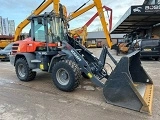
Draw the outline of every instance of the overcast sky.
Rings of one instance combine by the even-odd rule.
[[[0,16],[4,17],[2,18],[7,18],[11,20],[15,20],[15,24],[16,26],[28,16],[32,13],[31,12],[44,0],[0,0],[0,6],[1,4],[0,11]],[[101,0],[103,5],[110,7],[113,11],[113,26],[121,17],[128,9],[131,5],[139,5],[143,4],[144,0]],[[87,12],[75,19],[70,22],[70,29],[80,27],[84,25],[93,15],[97,12],[95,8],[94,8]],[[67,8],[68,13],[75,11],[75,10],[88,0],[60,0],[61,2],[61,4],[65,5]],[[100,21],[97,17],[94,22],[88,27],[88,31],[93,31],[101,27]],[[23,32],[28,32],[29,28],[29,26],[25,27],[27,28],[24,28]],[[50,12],[52,8],[51,7],[53,6],[50,6],[46,11]],[[87,5],[92,3],[93,1],[94,0],[90,0],[90,1]],[[107,14],[105,12],[106,20],[108,19]]]

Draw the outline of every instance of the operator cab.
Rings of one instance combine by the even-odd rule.
[[[31,22],[31,30],[30,32],[32,40],[37,42],[41,42],[46,44],[46,48],[48,46],[54,46],[54,47],[59,45],[64,39],[64,36],[66,32],[66,28],[64,24],[64,20],[60,17],[56,15],[52,12],[50,13],[44,13],[43,15],[35,16],[30,17],[29,19]]]

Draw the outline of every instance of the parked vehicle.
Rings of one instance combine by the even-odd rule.
[[[131,52],[132,51],[136,49],[140,50],[140,54],[141,58],[144,57],[150,58],[154,58],[155,60],[159,60],[160,56],[160,39],[136,39],[138,40],[134,40],[131,45],[130,48]]]
[[[12,51],[12,47],[13,43],[11,43],[7,45],[4,49],[0,50],[0,59],[1,61],[5,60],[9,60],[9,56],[11,51]]]

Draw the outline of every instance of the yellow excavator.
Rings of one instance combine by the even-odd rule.
[[[9,43],[13,42],[14,37],[12,36],[0,35],[0,49],[2,49],[6,47]]]
[[[105,46],[103,48],[99,58],[96,57],[88,50],[79,43],[69,36],[68,36],[66,32],[68,28],[68,22],[94,7],[96,7],[99,16],[101,21],[108,45],[110,47],[113,45],[110,39],[110,35],[107,29],[107,24],[104,17],[103,8],[101,0],[93,0],[93,3],[86,7],[82,8],[86,3],[66,18],[66,8],[62,5],[61,5],[59,0],[45,0],[29,17],[19,24],[16,30],[15,35],[15,41],[12,48],[12,52],[10,56],[10,60],[11,64],[15,66],[16,76],[22,81],[29,81],[33,80],[36,76],[36,72],[33,70],[38,68],[44,71],[48,72],[52,74],[52,78],[55,85],[60,90],[69,92],[73,90],[78,87],[81,74],[85,74],[95,85],[103,88],[103,94],[105,99],[107,103],[126,108],[134,110],[151,114],[152,110],[153,88],[153,84],[152,80],[145,71],[142,66],[139,57],[139,51],[135,51],[127,56],[122,57],[119,62],[116,61]],[[26,40],[17,41],[22,30],[30,21],[31,23],[31,31],[30,37],[25,39]],[[104,68],[107,54],[116,66],[114,70],[109,75],[106,69]],[[53,4],[53,11],[49,13],[45,13],[41,15],[38,15],[51,4]],[[100,80],[106,80],[105,83]]]
[[[86,44],[87,30],[87,26],[83,26],[83,27],[78,28],[70,30],[69,29],[70,36],[74,38],[75,39],[82,37],[82,46],[83,44],[86,48]]]

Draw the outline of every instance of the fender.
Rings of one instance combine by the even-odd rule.
[[[15,66],[16,60],[20,58],[25,58],[26,59],[30,69],[34,69],[37,68],[36,64],[35,63],[31,63],[31,59],[32,60],[36,59],[36,57],[34,53],[18,53],[18,55],[17,53],[15,57],[15,55],[11,55],[10,57],[11,63],[12,64]]]
[[[61,60],[65,59],[66,55],[67,54],[59,54],[57,55],[53,57],[52,57],[49,67],[48,72],[51,73],[52,72],[52,68],[55,63]]]

